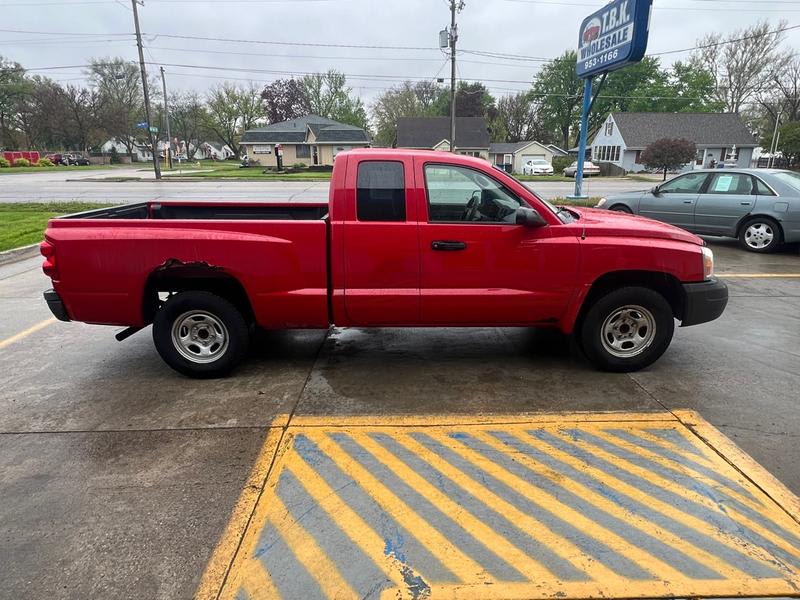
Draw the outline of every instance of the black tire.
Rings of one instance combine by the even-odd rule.
[[[633,212],[630,208],[625,205],[618,204],[611,207],[608,209],[611,211],[629,214],[633,214]]]
[[[779,223],[768,217],[753,217],[744,222],[740,228],[738,239],[741,247],[748,251],[756,253],[771,253],[776,251],[783,245],[783,233]],[[771,235],[771,241],[766,245],[758,247],[758,244],[762,242]]]
[[[590,306],[583,319],[579,330],[580,344],[589,360],[600,369],[612,372],[633,372],[645,368],[660,358],[670,345],[674,332],[674,316],[671,306],[661,294],[649,288],[639,287],[625,287],[608,293],[598,299]],[[614,331],[606,332],[607,325]],[[621,315],[616,319],[611,319],[616,315]],[[619,347],[612,347],[613,342]]]
[[[211,378],[224,376],[232,371],[246,356],[250,338],[250,329],[242,313],[229,301],[212,293],[203,291],[185,291],[172,296],[156,313],[153,323],[153,340],[159,354],[168,365],[179,373],[195,378]],[[184,344],[180,342],[182,330],[188,338]],[[181,326],[187,320],[189,325]],[[173,327],[176,333],[173,337]]]

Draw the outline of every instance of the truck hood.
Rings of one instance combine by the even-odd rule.
[[[579,224],[585,227],[587,236],[607,236],[630,237],[664,239],[688,243],[701,246],[705,244],[703,240],[695,235],[677,227],[647,218],[618,212],[585,208],[567,207],[580,215]]]

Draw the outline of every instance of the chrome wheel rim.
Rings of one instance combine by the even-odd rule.
[[[768,223],[759,222],[751,224],[745,231],[745,241],[748,246],[755,249],[762,249],[772,244],[775,236],[773,229]]]
[[[186,359],[197,364],[204,364],[216,361],[226,352],[229,344],[229,336],[228,331],[223,322],[214,315],[204,311],[194,310],[182,314],[174,321],[171,334],[173,344],[177,351]]]
[[[641,306],[629,305],[614,310],[605,320],[601,329],[601,338],[604,349],[613,356],[619,358],[631,358],[639,355],[652,345],[656,335],[656,326],[655,319],[651,312]]]

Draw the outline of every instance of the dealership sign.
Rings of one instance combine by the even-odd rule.
[[[652,0],[615,0],[585,19],[581,25],[578,49],[577,72],[579,77],[586,78],[602,73],[612,71],[632,63],[639,62],[644,56],[647,47]]]

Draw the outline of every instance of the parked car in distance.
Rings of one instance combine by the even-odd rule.
[[[549,327],[574,335],[586,355],[599,368],[617,372],[643,369],[659,358],[672,341],[676,318],[684,327],[712,321],[722,314],[728,299],[727,287],[713,276],[713,254],[699,237],[660,222],[585,208],[557,208],[537,196],[522,183],[479,158],[419,150],[360,149],[337,154],[328,202],[315,204],[213,201],[157,201],[107,208],[50,220],[42,245],[43,269],[54,287],[44,295],[56,318],[129,327],[115,336],[121,340],[152,323],[155,348],[173,369],[196,378],[227,374],[245,357],[253,329],[360,327]]]
[[[737,238],[742,248],[751,252],[766,253],[779,249],[783,243],[800,242],[800,174],[791,171],[772,169],[727,169],[722,170],[698,170],[678,176],[649,190],[620,194],[601,199],[596,208],[639,215],[675,225],[697,234]]]
[[[591,176],[600,175],[600,169],[597,165],[587,160],[584,164],[584,176]],[[577,160],[568,167],[564,169],[563,174],[566,177],[576,177],[578,165]]]
[[[523,166],[523,175],[554,175],[554,170],[550,162],[545,159],[532,159],[525,162]]]
[[[59,153],[53,153],[45,155],[45,158],[51,161],[55,165],[59,165],[64,164],[63,154]]]
[[[82,166],[88,166],[91,164],[89,159],[84,156],[80,154],[65,154],[63,157],[63,161],[65,165]]]

